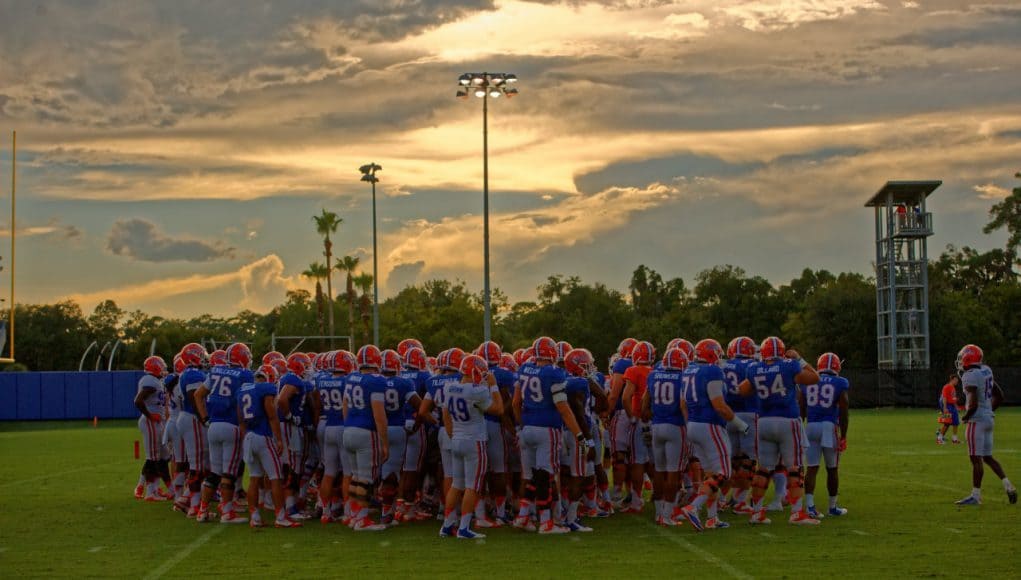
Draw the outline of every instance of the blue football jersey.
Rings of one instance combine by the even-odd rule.
[[[375,431],[376,427],[371,405],[375,401],[384,402],[384,392],[386,388],[386,380],[380,375],[376,374],[355,372],[348,375],[345,386],[345,397],[347,401],[348,412],[345,422],[345,427],[357,427],[369,430]]]
[[[326,426],[344,426],[343,409],[343,401],[346,379],[346,375],[336,375],[328,374],[317,379],[317,389],[320,396],[322,412],[326,418]]]
[[[496,384],[501,390],[505,390],[509,393],[513,393],[515,380],[515,374],[497,366],[490,366],[489,370],[493,374]],[[500,422],[500,416],[493,415],[486,413],[485,419],[492,422]]]
[[[725,378],[722,369],[714,364],[691,363],[682,374],[682,380],[684,384],[685,398],[688,409],[689,422],[714,424],[722,426],[726,425],[726,421],[720,416],[712,406],[711,399],[717,396],[723,396],[725,389]],[[712,386],[717,385],[719,389],[718,393]]]
[[[777,359],[770,362],[759,362],[749,365],[747,372],[747,378],[755,389],[759,403],[759,415],[764,417],[800,418],[800,410],[797,399],[798,387],[795,381],[795,377],[802,369],[800,361],[787,359]]]
[[[408,400],[415,391],[414,384],[409,380],[399,376],[395,376],[385,377],[384,405],[386,411],[388,426],[395,427],[403,427],[406,416],[405,409]]]
[[[197,414],[192,393],[200,387],[206,384],[206,374],[197,368],[192,367],[185,370],[179,378],[178,387],[182,390],[183,398],[182,410],[197,416]]]
[[[820,379],[818,384],[803,386],[804,390],[808,422],[821,422],[826,421],[837,423],[839,419],[839,411],[838,402],[842,394],[850,389],[848,380],[842,377],[828,373],[820,373]]]
[[[222,365],[211,368],[207,381],[210,392],[206,401],[210,422],[226,422],[234,425],[238,425],[238,416],[237,393],[242,385],[248,383],[254,383],[254,375],[252,371],[238,367],[230,367]]]
[[[590,428],[593,423],[588,410],[592,407],[594,398],[590,391],[588,379],[584,377],[575,377],[573,376],[568,378],[565,384],[565,390],[568,396],[569,400],[575,398],[576,395],[580,394],[584,396],[583,408],[585,411],[585,419]]]
[[[733,358],[726,361],[723,368],[726,385],[725,401],[735,413],[741,412],[758,413],[758,397],[745,397],[740,394],[739,386],[747,377],[747,370],[750,364],[757,362],[752,359]]]
[[[434,405],[432,413],[437,422],[442,426],[442,410],[446,405],[445,387],[449,384],[455,383],[459,383],[462,375],[458,373],[450,374],[439,374],[431,376],[427,383],[427,392],[426,397],[432,400]]]
[[[540,366],[526,363],[519,369],[516,388],[521,390],[522,404],[522,425],[531,426],[563,428],[563,421],[554,401],[554,397],[565,396],[566,381],[567,377],[563,370],[552,365]]]
[[[681,426],[685,425],[685,420],[679,404],[684,398],[684,385],[682,377],[682,371],[662,369],[652,371],[647,380],[647,386],[650,400],[652,415],[652,424],[668,424]]]
[[[623,375],[630,367],[634,366],[631,358],[620,358],[615,362],[611,368],[611,376],[618,374]],[[613,411],[623,411],[623,388],[621,394],[617,401]]]
[[[302,416],[303,412],[305,395],[309,388],[308,383],[302,378],[291,372],[283,374],[279,381],[279,391],[283,391],[285,386],[292,385],[295,387],[295,392],[288,398],[289,408],[292,415]],[[285,421],[285,417],[280,417],[281,421]]]
[[[265,409],[264,402],[266,397],[276,398],[277,392],[276,383],[252,383],[242,384],[237,396],[239,408],[247,430],[260,435],[271,436],[272,432]]]

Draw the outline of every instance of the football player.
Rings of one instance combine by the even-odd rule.
[[[420,405],[421,401],[415,389],[414,383],[398,374],[403,366],[400,355],[395,350],[387,349],[381,353],[381,373],[385,379],[384,401],[386,414],[389,446],[388,460],[381,467],[381,482],[379,490],[382,505],[381,524],[389,526],[395,524],[394,505],[399,489],[399,480],[404,464],[407,440],[405,408],[410,404],[416,408]]]
[[[450,449],[450,438],[442,427],[442,410],[445,405],[445,395],[444,390],[447,384],[458,383],[461,379],[459,369],[465,353],[459,348],[455,347],[440,353],[437,357],[437,366],[438,372],[429,379],[427,392],[418,411],[418,420],[438,426],[437,444],[440,451],[442,472],[441,477],[443,498],[447,496],[451,483],[452,471]]]
[[[349,490],[349,508],[354,517],[350,523],[355,531],[378,531],[386,529],[385,525],[374,523],[368,516],[370,491],[377,476],[378,468],[388,460],[389,446],[385,400],[386,380],[378,374],[382,361],[381,351],[373,345],[366,345],[360,348],[356,356],[358,371],[348,375],[345,384],[344,413],[345,421],[344,435],[345,467],[352,474]]]
[[[406,406],[404,427],[407,433],[407,440],[401,478],[401,491],[395,515],[398,522],[407,519],[423,519],[429,516],[418,510],[416,503],[416,495],[421,486],[420,473],[423,469],[427,446],[426,430],[422,423],[416,420],[421,402],[416,405]],[[427,392],[430,375],[426,368],[428,363],[425,351],[421,347],[410,345],[403,356],[404,370],[400,375],[412,383],[420,401],[424,398]],[[415,339],[405,339],[402,343]]]
[[[557,534],[568,533],[567,529],[554,524],[551,513],[553,479],[556,474],[563,424],[580,445],[585,445],[586,440],[568,403],[565,390],[566,376],[563,370],[552,365],[557,355],[555,341],[548,337],[541,337],[534,342],[532,349],[535,362],[526,364],[520,367],[512,401],[517,424],[521,425],[520,441],[523,476],[528,482],[518,516],[513,523],[516,528],[528,528],[530,511],[533,503],[540,519],[539,534]]]
[[[650,423],[642,416],[641,401],[647,389],[647,379],[652,370],[652,365],[655,360],[655,350],[652,344],[644,340],[635,345],[631,352],[632,365],[624,371],[625,386],[623,392],[623,404],[631,426],[630,433],[631,440],[630,445],[631,454],[629,459],[628,474],[632,491],[631,501],[629,506],[622,511],[625,513],[639,513],[642,509],[642,501],[641,492],[651,454],[650,450],[651,438]],[[654,501],[660,501],[660,490],[654,489],[653,494]]]
[[[942,387],[939,403],[940,412],[939,419],[940,427],[937,433],[937,444],[941,445],[945,444],[945,435],[948,429],[953,428],[952,443],[959,444],[958,429],[960,421],[958,410],[958,400],[956,388],[960,385],[960,379],[955,373],[949,377],[948,383]]]
[[[201,369],[208,363],[208,357],[204,348],[196,343],[188,343],[180,353],[186,368],[179,379],[177,388],[181,390],[183,399],[178,421],[178,431],[183,439],[189,469],[187,479],[188,492],[175,505],[175,509],[187,512],[188,518],[197,516],[200,499],[200,488],[202,479],[209,468],[208,445],[206,434],[207,417],[198,413],[199,405],[204,405],[204,399],[197,394],[201,391],[207,391],[205,374]]]
[[[662,360],[662,369],[653,371],[648,377],[648,388],[642,399],[643,412],[651,416],[652,443],[655,469],[654,486],[662,490],[661,499],[656,502],[656,523],[663,526],[673,526],[682,514],[676,504],[680,482],[680,475],[687,462],[687,406],[685,401],[682,374],[689,364],[688,358],[680,348],[671,348],[666,351]]]
[[[143,362],[144,375],[139,379],[137,393],[133,403],[140,413],[138,425],[143,437],[146,459],[141,471],[144,478],[144,490],[135,489],[135,497],[150,502],[166,501],[169,494],[160,492],[157,479],[161,477],[168,489],[171,485],[169,470],[168,455],[163,444],[163,434],[165,403],[165,395],[162,380],[167,375],[167,368],[163,358],[156,356],[150,356]]]
[[[224,364],[211,367],[208,379],[209,394],[204,407],[210,422],[208,430],[211,468],[202,485],[199,512],[196,518],[198,522],[210,522],[209,504],[217,488],[220,494],[221,524],[246,523],[248,518],[238,516],[233,499],[243,450],[240,424],[241,412],[237,402],[237,394],[242,385],[255,382],[254,374],[249,370],[252,358],[249,348],[244,343],[233,343],[225,349]]]
[[[326,524],[336,521],[337,503],[334,490],[337,475],[343,471],[342,452],[344,424],[343,417],[343,399],[346,375],[354,370],[353,357],[349,358],[350,353],[343,351],[335,351],[326,359],[324,366],[329,374],[318,378],[317,385],[321,401],[321,406],[326,423],[323,439],[323,452],[324,472],[319,488],[320,499],[323,509],[321,523]]]
[[[837,498],[839,486],[838,469],[840,453],[846,448],[846,439],[849,420],[848,405],[849,381],[840,376],[841,362],[835,353],[825,353],[819,357],[816,368],[820,376],[818,384],[804,386],[804,398],[808,445],[806,456],[805,500],[807,513],[813,518],[820,519],[814,500],[814,492],[821,459],[825,459],[827,474],[827,486],[829,497],[829,516],[842,516],[847,514],[847,510],[838,506]]]
[[[501,399],[500,414],[485,413],[486,426],[488,435],[486,441],[487,448],[488,468],[487,481],[490,499],[496,519],[492,519],[487,515],[485,497],[480,498],[476,505],[476,526],[480,528],[492,528],[499,527],[507,521],[506,511],[508,459],[509,440],[507,434],[514,432],[513,421],[508,413],[515,377],[513,373],[501,367],[503,353],[500,345],[492,341],[488,341],[479,346],[480,356],[486,361],[489,373],[495,381]]]
[[[754,397],[744,397],[740,391],[740,384],[745,380],[748,366],[755,361],[757,346],[751,338],[742,336],[732,340],[727,349],[727,360],[723,367],[727,390],[725,396],[725,402],[749,428],[746,433],[740,433],[728,427],[728,433],[731,444],[732,459],[733,513],[741,515],[751,515],[753,511],[749,504],[749,499],[752,477],[754,473],[757,438],[758,399]]]
[[[484,484],[488,458],[486,439],[488,435],[484,414],[503,415],[503,404],[499,389],[486,361],[477,355],[464,357],[459,370],[461,377],[460,382],[448,384],[445,388],[445,405],[442,409],[443,423],[451,444],[452,485],[446,497],[443,526],[440,531],[441,538],[455,535],[459,539],[480,539],[486,536],[471,530],[471,521]],[[459,504],[461,517],[457,517],[456,508]]]
[[[612,457],[613,500],[623,503],[625,487],[628,481],[628,465],[631,454],[632,426],[629,415],[624,409],[623,390],[625,386],[624,372],[632,366],[631,353],[638,341],[633,338],[625,338],[619,345],[615,356],[610,363],[610,386],[608,400],[611,416],[608,430],[609,434]],[[634,491],[640,496],[641,486]]]
[[[691,441],[694,454],[698,456],[704,475],[698,494],[693,501],[682,509],[682,513],[696,530],[726,528],[730,525],[718,518],[718,502],[720,488],[732,475],[730,441],[726,430],[731,429],[743,434],[750,427],[736,416],[725,400],[726,382],[722,367],[725,355],[719,343],[712,339],[703,339],[695,345],[695,359],[682,374],[688,415],[687,434]],[[707,507],[707,519],[703,525],[699,516],[702,505]]]
[[[759,405],[757,470],[752,485],[753,514],[750,520],[751,524],[769,524],[763,500],[771,473],[780,462],[788,469],[787,490],[792,503],[792,514],[788,522],[797,525],[818,525],[820,521],[808,515],[803,502],[802,476],[803,450],[805,439],[800,418],[799,385],[818,384],[819,376],[815,369],[794,350],[787,350],[782,340],[776,337],[768,337],[760,345],[761,362],[749,365],[745,379],[739,387],[742,394],[749,395],[754,394],[758,397]],[[783,495],[783,490],[775,489],[777,496]]]
[[[169,448],[174,464],[174,471],[172,487],[175,502],[180,499],[186,488],[186,477],[188,470],[187,456],[183,438],[180,434],[178,427],[179,414],[183,404],[183,396],[179,381],[182,374],[186,368],[180,354],[176,354],[173,359],[174,367],[174,373],[167,375],[163,382],[167,402],[168,416],[163,434],[163,443]]]
[[[292,519],[301,520],[306,518],[298,508],[301,475],[304,468],[303,457],[304,437],[302,423],[306,394],[311,389],[304,377],[311,363],[310,358],[303,353],[293,352],[286,361],[288,371],[279,378],[279,391],[277,399],[278,409],[285,446],[284,464],[285,474],[285,498],[288,516]]]
[[[994,413],[1003,400],[1003,391],[995,381],[991,369],[983,363],[984,353],[977,345],[967,344],[959,351],[956,361],[956,367],[961,374],[963,387],[966,397],[966,410],[962,420],[966,425],[966,436],[969,456],[972,466],[973,489],[970,495],[956,502],[957,505],[981,505],[981,486],[984,474],[983,463],[987,464],[1001,480],[1010,504],[1016,504],[1018,495],[1017,490],[1007,477],[1002,467],[992,454],[993,442]]]
[[[269,479],[275,512],[275,526],[283,528],[302,527],[301,523],[287,517],[284,504],[282,455],[284,451],[283,437],[275,400],[277,396],[276,371],[271,365],[263,365],[254,373],[254,382],[242,385],[237,394],[238,404],[246,432],[243,445],[245,459],[249,472],[248,497],[257,504],[250,508],[251,516],[249,523],[252,528],[263,527],[258,500],[264,477]]]
[[[569,503],[565,523],[566,527],[573,532],[591,532],[592,528],[582,524],[579,518],[579,509],[583,495],[590,503],[588,508],[595,508],[595,463],[597,446],[594,433],[597,426],[591,419],[589,409],[595,407],[594,400],[598,398],[603,399],[599,406],[605,406],[605,396],[594,366],[594,358],[590,352],[583,348],[570,350],[564,357],[564,366],[570,376],[565,385],[569,404],[575,418],[585,438],[584,446],[572,437],[566,437],[566,448],[569,461],[569,467],[564,478]]]

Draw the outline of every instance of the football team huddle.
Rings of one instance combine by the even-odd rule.
[[[790,524],[819,525],[821,517],[847,515],[837,501],[839,456],[846,448],[849,385],[837,354],[823,353],[814,367],[774,336],[757,344],[747,336],[733,339],[725,352],[718,341],[673,339],[660,359],[651,342],[623,339],[604,374],[598,370],[591,351],[543,336],[528,348],[505,354],[495,342],[487,341],[470,354],[453,347],[429,358],[418,339],[404,339],[393,351],[366,344],[356,352],[265,354],[254,371],[251,350],[240,342],[210,353],[194,342],[183,347],[169,370],[161,357],[148,357],[135,399],[146,455],[134,496],[145,501],[173,501],[173,508],[200,522],[242,523],[263,527],[262,508],[275,512],[275,527],[299,527],[305,519],[318,517],[323,524],[341,523],[357,531],[381,531],[398,524],[431,519],[442,520],[441,537],[484,538],[479,529],[508,526],[541,534],[592,532],[591,519],[644,511],[643,496],[651,496],[658,526],[690,525],[696,531],[730,527],[719,515],[725,511],[748,517],[751,524],[770,524],[769,512],[790,508]],[[820,464],[827,469],[828,509],[817,509],[813,494]],[[764,502],[771,481],[775,488],[772,503]],[[246,468],[249,476],[247,490],[239,487]]]

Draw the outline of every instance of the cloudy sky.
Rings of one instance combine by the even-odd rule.
[[[322,250],[310,216],[325,206],[344,217],[335,247],[371,262],[370,196],[356,169],[365,162],[380,163],[380,273],[384,296],[416,281],[453,276],[481,288],[481,102],[454,99],[457,75],[467,71],[515,72],[520,96],[490,103],[490,140],[493,282],[513,299],[529,299],[545,276],[560,272],[623,289],[638,263],[690,280],[701,269],[728,262],[782,284],[805,267],[870,272],[873,218],[863,204],[887,179],[943,179],[944,185],[929,199],[938,233],[930,241],[934,253],[949,243],[987,248],[1003,244],[1003,237],[980,234],[990,205],[1010,191],[1021,164],[1021,9],[1012,1],[772,0],[545,2],[510,0],[207,1],[0,1],[0,208],[9,208],[10,130],[18,130],[18,301],[47,302],[71,296],[89,310],[102,298],[163,315],[228,314],[245,307],[264,312],[293,287],[311,287],[299,274]],[[0,254],[10,233],[9,211],[0,209]]]

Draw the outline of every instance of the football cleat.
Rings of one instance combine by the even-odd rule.
[[[146,495],[143,501],[151,503],[162,502],[168,501],[169,498],[161,494],[157,493],[156,495]]]
[[[829,508],[828,515],[831,516],[838,517],[847,515],[848,511],[846,508],[837,507]]]
[[[456,528],[456,524],[453,524],[449,526],[442,526],[439,533],[439,537],[454,537],[457,532]]]
[[[741,515],[750,515],[754,513],[754,509],[745,502],[739,502],[733,507],[732,511],[734,514]]]
[[[228,512],[222,515],[220,519],[220,524],[240,524],[249,522],[248,518],[238,516],[234,511]]]
[[[467,539],[471,540],[478,539],[483,539],[487,536],[484,534],[478,533],[466,528],[457,529],[456,536],[459,539]]]
[[[689,504],[682,509],[682,513],[687,520],[697,532],[701,532],[704,528],[696,509]]]
[[[795,525],[820,525],[820,520],[810,517],[806,512],[802,510],[791,515],[789,519],[789,523]]]
[[[961,444],[961,442],[959,438],[955,436],[952,439],[952,443],[955,444]]]
[[[673,527],[677,525],[673,519],[662,516],[658,516],[656,520],[656,524],[660,526],[667,527]]]
[[[555,524],[552,520],[548,520],[540,526],[538,530],[538,534],[542,535],[563,534],[569,533],[569,530],[567,528],[555,525]]]
[[[332,514],[328,512],[324,512],[320,517],[321,524],[326,524],[335,523],[338,521]]]
[[[370,518],[366,517],[356,522],[353,528],[356,531],[381,531],[386,530],[387,526],[373,522]]]
[[[816,506],[812,505],[807,507],[805,511],[812,518],[817,519],[821,519],[821,514],[817,510]]]
[[[276,519],[274,525],[277,528],[296,528],[304,526],[301,522],[295,521],[289,518],[282,519]]]
[[[198,514],[198,508],[193,506],[188,509],[186,516],[187,518],[192,519],[196,518]]]
[[[783,505],[782,500],[776,499],[766,506],[766,511],[772,512],[776,512],[783,511]]]
[[[476,527],[481,528],[499,528],[503,525],[499,522],[491,519],[487,516],[476,520]]]
[[[262,518],[253,518],[249,520],[249,524],[250,528],[258,528],[265,527],[265,525],[261,519]]]
[[[580,521],[576,520],[576,521],[568,523],[566,527],[571,532],[578,532],[585,533],[592,532],[593,529],[582,524]]]
[[[749,520],[749,523],[753,525],[766,525],[771,524],[771,520],[766,516],[765,510],[759,510],[754,513]]]
[[[729,523],[723,521],[718,518],[711,518],[706,521],[704,525],[705,529],[725,529],[730,527]]]
[[[143,499],[144,495],[144,484],[140,484],[135,488],[134,493],[134,497],[137,499]]]
[[[955,502],[955,504],[959,506],[976,505],[981,505],[981,500],[973,496],[970,495],[962,499]]]
[[[1016,504],[1018,499],[1018,493],[1016,488],[1007,491],[1008,500],[1010,504]]]
[[[211,521],[211,517],[208,511],[204,511],[200,510],[195,518],[197,522],[202,523],[207,523]]]

